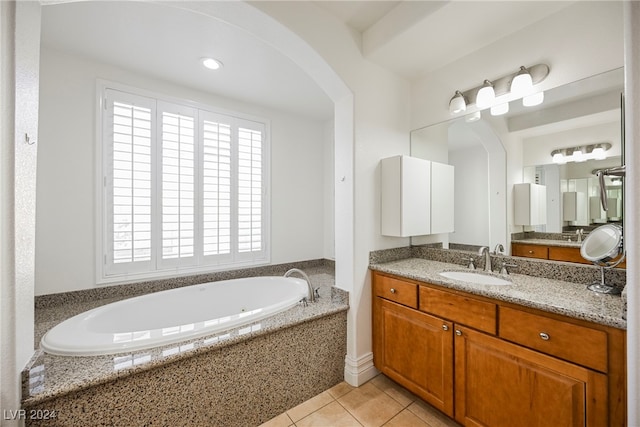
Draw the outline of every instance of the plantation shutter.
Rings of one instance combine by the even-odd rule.
[[[167,103],[158,103],[161,148],[160,153],[161,177],[160,181],[161,187],[160,209],[161,215],[161,256],[159,260],[160,266],[191,265],[196,264],[195,249],[196,223],[195,219],[196,167],[195,161],[196,151],[196,110],[189,108]]]
[[[263,193],[264,189],[263,182],[263,145],[264,129],[260,124],[242,120],[239,124],[237,131],[238,141],[238,167],[237,171],[238,187],[238,211],[237,218],[238,222],[237,229],[238,251],[240,258],[246,254],[260,254],[263,250]]]
[[[107,248],[105,255],[105,268],[108,273],[127,273],[148,270],[153,259],[152,238],[152,217],[153,167],[152,163],[154,131],[152,121],[155,114],[155,100],[107,89],[104,108],[106,112],[103,125],[104,153],[104,200],[106,223],[105,243]]]
[[[232,128],[228,117],[216,115],[212,113],[201,112],[202,150],[202,215],[203,257],[209,258],[209,262],[221,262],[225,259],[229,259],[232,251],[231,235],[232,221],[232,179],[231,175],[232,161]]]

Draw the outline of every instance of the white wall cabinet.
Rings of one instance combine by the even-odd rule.
[[[546,186],[530,183],[523,183],[519,184],[514,184],[514,221],[515,225],[542,225],[546,224]]]
[[[587,193],[585,192],[570,191],[563,193],[563,220],[571,222],[572,225],[589,225],[588,210],[588,202]]]
[[[387,236],[406,237],[453,232],[453,212],[454,170],[453,166],[447,165],[413,157],[402,155],[384,159],[380,161],[381,177],[381,234]]]

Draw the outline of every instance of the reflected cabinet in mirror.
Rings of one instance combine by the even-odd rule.
[[[520,100],[510,101],[507,114],[494,116],[487,110],[482,111],[480,120],[471,121],[471,114],[413,131],[411,135],[411,156],[454,165],[456,170],[454,195],[455,203],[454,231],[441,240],[447,247],[456,248],[490,246],[507,243],[507,232],[512,240],[512,255],[588,263],[579,253],[580,244],[589,231],[600,225],[608,223],[620,224],[623,219],[623,178],[607,177],[605,181],[608,210],[604,211],[600,202],[600,184],[593,171],[622,165],[623,141],[621,118],[621,98],[623,91],[623,69],[620,68],[545,91],[543,104],[525,108]],[[514,196],[517,184],[530,184],[545,189],[534,193],[545,200],[538,201]],[[521,205],[521,200],[530,200],[532,206],[545,211],[522,215],[530,207]],[[537,218],[536,222],[516,219],[516,212],[518,218]]]

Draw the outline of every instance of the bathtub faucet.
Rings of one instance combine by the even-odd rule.
[[[315,292],[311,284],[311,282],[309,278],[306,273],[305,274],[302,270],[295,268],[293,268],[289,270],[284,274],[284,277],[290,277],[292,274],[297,273],[302,276],[307,283],[308,287],[308,300],[311,302],[315,302]]]

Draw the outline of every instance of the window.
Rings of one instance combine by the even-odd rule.
[[[267,170],[268,150],[265,122],[212,111],[214,109],[188,103],[172,102],[105,87],[101,91],[103,107],[101,111],[101,196],[99,202],[102,226],[100,250],[102,260],[99,281],[111,281],[133,278],[157,277],[168,274],[196,272],[241,265],[253,265],[268,262],[267,238],[268,226]]]

